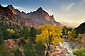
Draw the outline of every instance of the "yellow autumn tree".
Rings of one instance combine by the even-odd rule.
[[[70,40],[74,40],[74,39],[76,36],[76,32],[73,28],[72,31],[68,31],[68,36]]]
[[[79,39],[81,36],[81,34],[78,34]]]
[[[82,36],[81,43],[83,48],[85,49],[85,34],[82,34]]]
[[[12,29],[8,29],[6,30],[12,33],[14,33],[16,32]]]
[[[71,38],[71,33],[72,32],[68,31],[68,36],[70,40]]]
[[[55,27],[49,24],[44,24],[44,25],[39,27],[39,28],[36,29],[38,30],[42,30],[42,33],[37,35],[36,34],[36,38],[35,42],[41,41],[42,43],[47,45],[49,51],[50,49],[50,45],[53,41],[54,44],[52,45],[58,45],[60,41],[61,42],[63,43],[64,41],[64,39],[62,39],[61,40],[60,35],[62,35],[62,28],[58,27],[60,26],[55,26]]]
[[[29,38],[24,39],[26,38],[23,37],[20,37],[19,39],[26,43],[30,42],[29,41]]]

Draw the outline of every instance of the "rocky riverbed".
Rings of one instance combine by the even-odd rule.
[[[49,56],[73,56],[72,49],[72,48],[69,42],[64,42],[62,45],[61,43],[55,47],[52,45],[51,44],[51,48],[49,52]]]

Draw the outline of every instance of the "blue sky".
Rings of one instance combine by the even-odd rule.
[[[0,4],[2,4],[4,6],[9,5],[13,5],[13,6],[21,11],[25,11],[26,13],[29,12],[37,10],[40,6],[41,7],[51,15],[54,15],[56,21],[61,22],[64,24],[70,25],[73,26],[77,26],[81,23],[85,22],[85,5],[84,7],[85,3],[85,0],[0,0]]]

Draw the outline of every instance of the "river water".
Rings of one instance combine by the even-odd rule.
[[[69,42],[64,42],[63,45],[60,41],[60,46],[64,47],[65,49],[66,47],[69,53],[66,54],[66,56],[74,56],[72,51],[73,51],[72,47]]]

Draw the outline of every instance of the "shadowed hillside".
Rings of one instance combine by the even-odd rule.
[[[78,32],[76,33],[82,33],[80,34],[85,33],[85,22],[81,24],[76,28],[74,29]]]

